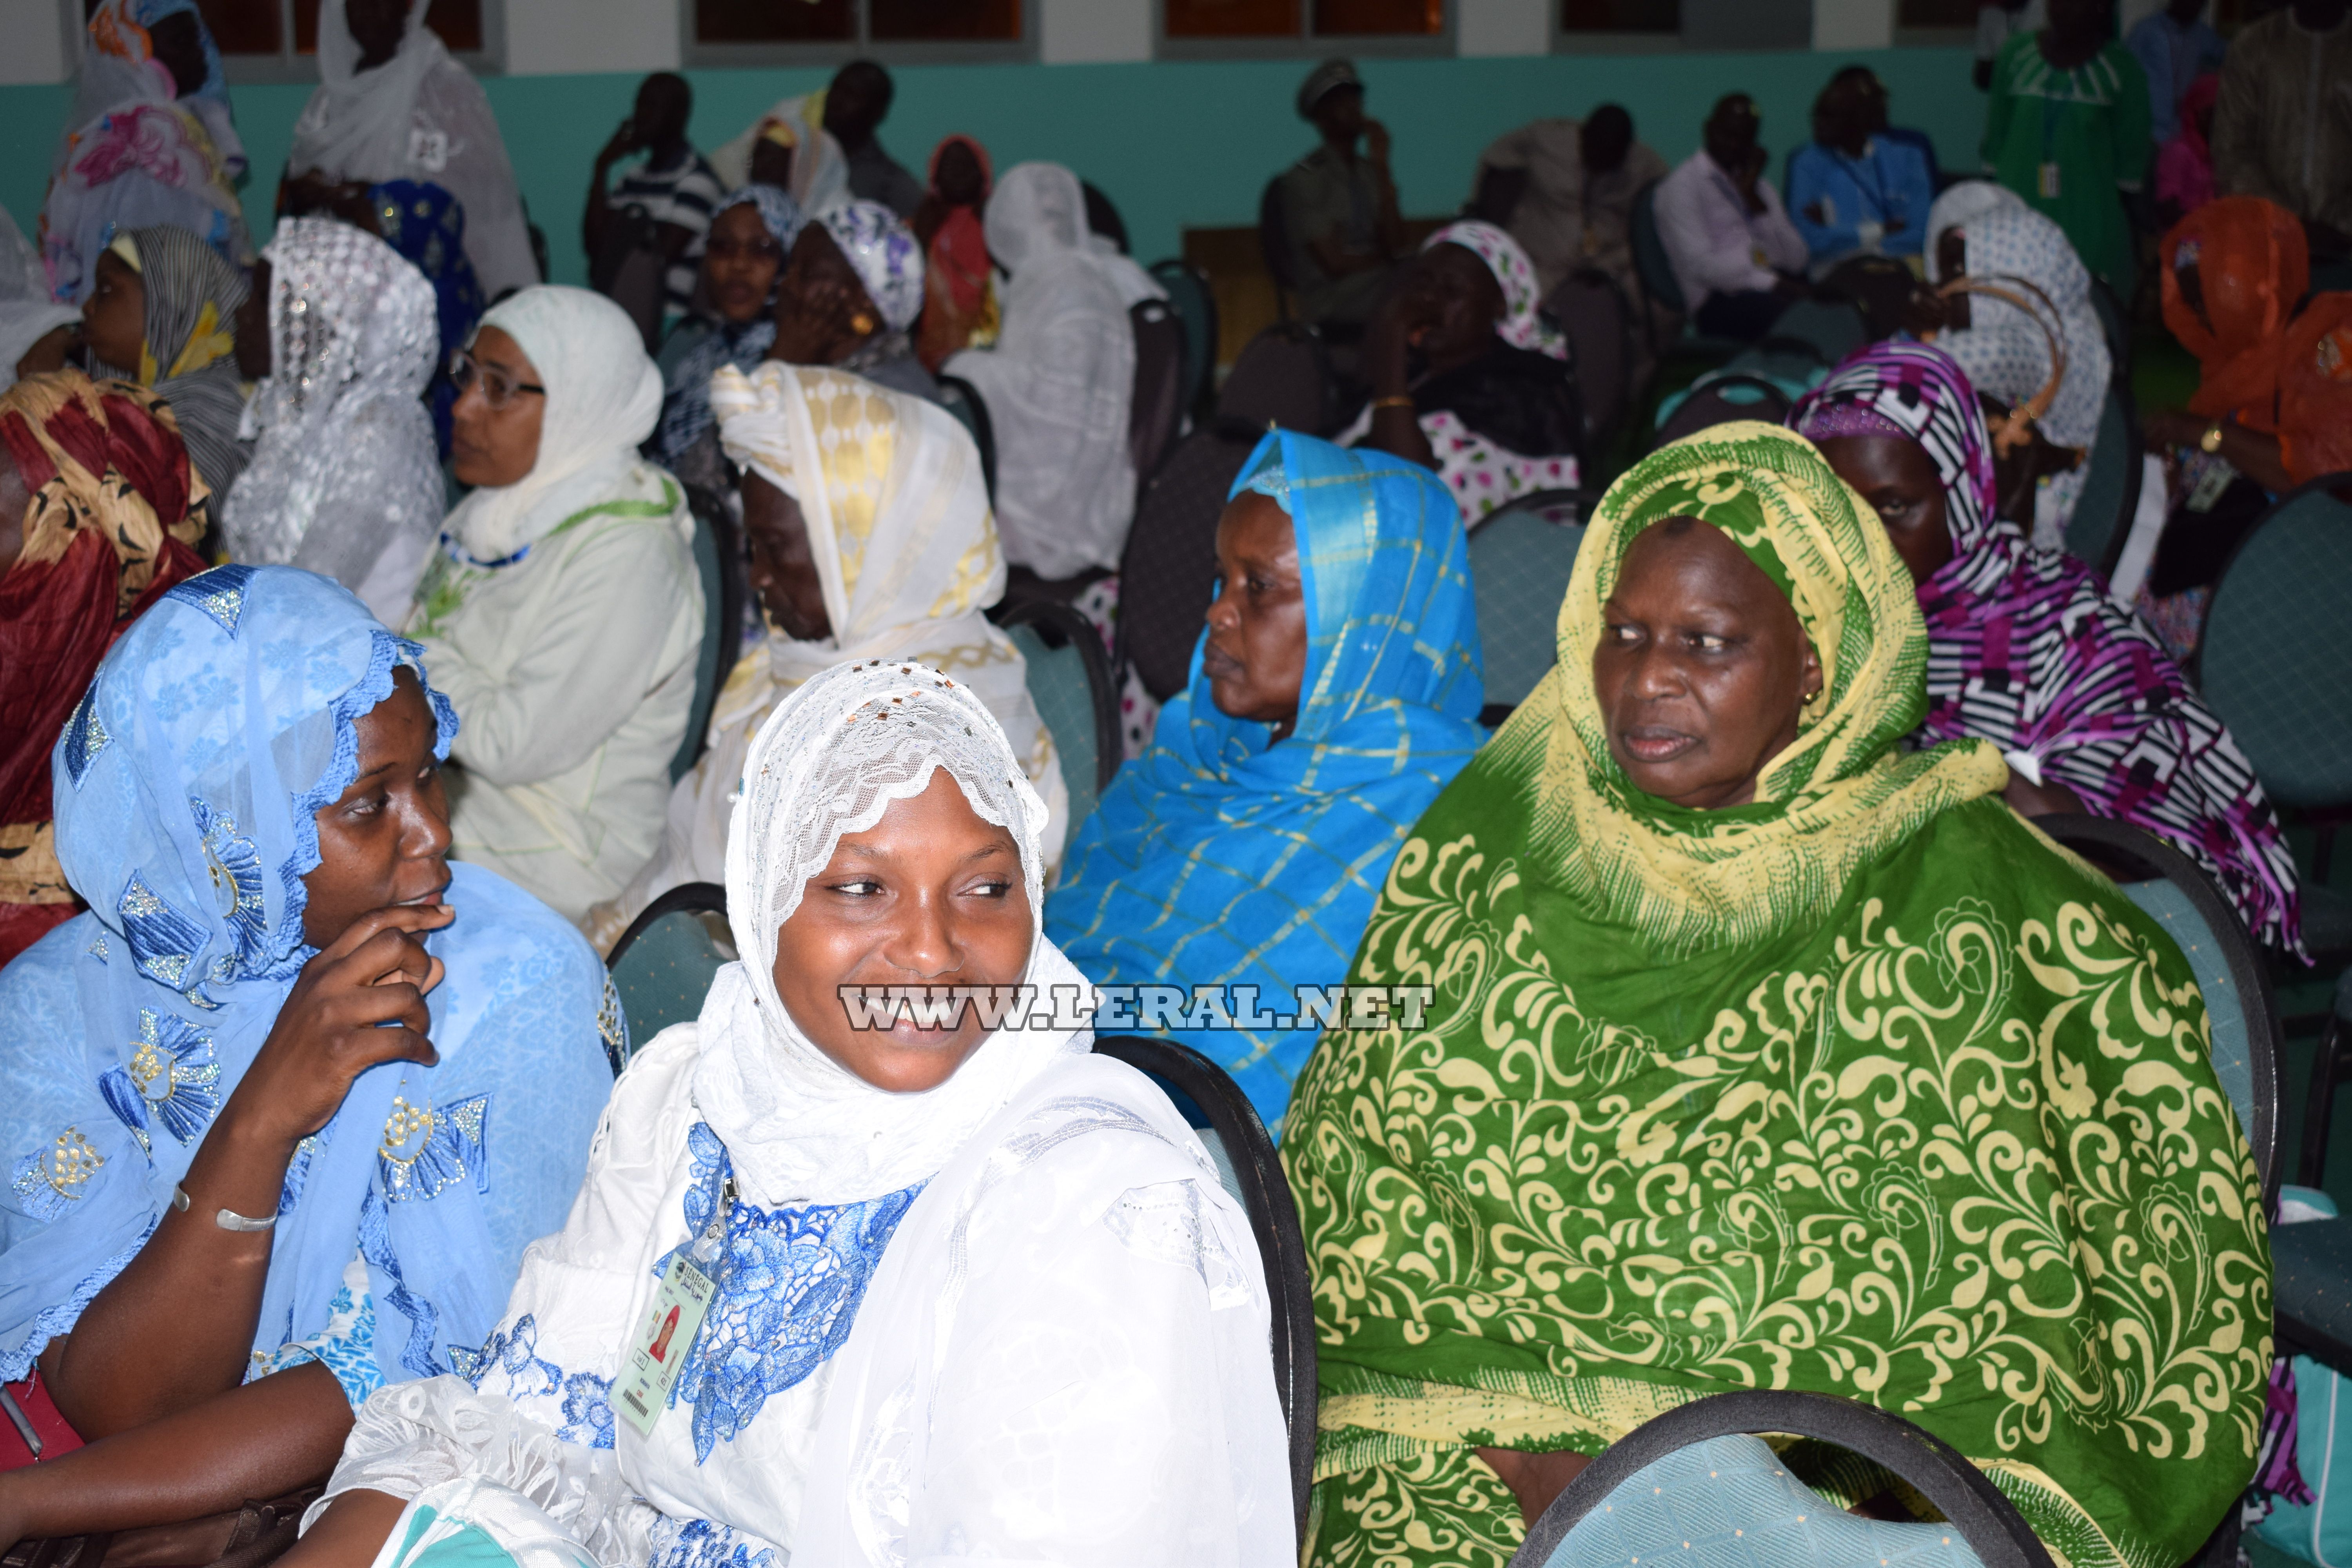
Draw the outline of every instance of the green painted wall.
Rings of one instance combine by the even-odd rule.
[[[1250,224],[1262,184],[1311,145],[1311,133],[1288,107],[1302,64],[1285,60],[1092,65],[901,67],[897,108],[882,139],[910,167],[946,132],[969,132],[987,143],[1000,169],[1027,158],[1056,158],[1103,187],[1120,206],[1139,259],[1176,253],[1184,226]],[[1968,50],[1910,48],[1861,53],[1675,54],[1363,61],[1371,110],[1394,134],[1393,163],[1408,214],[1452,212],[1465,196],[1477,153],[1495,135],[1534,117],[1575,113],[1612,98],[1632,110],[1642,136],[1673,162],[1693,151],[1706,108],[1725,91],[1748,90],[1763,107],[1766,142],[1778,153],[1805,135],[1811,99],[1834,68],[1859,59],[1888,81],[1896,121],[1928,132],[1948,168],[1974,168],[1982,100],[1969,82]],[[614,75],[489,78],[486,84],[534,218],[547,231],[557,281],[582,281],[585,269],[577,232],[591,158],[629,106],[636,77]],[[71,89],[68,86],[0,87],[0,199],[30,232]],[[236,113],[253,163],[245,203],[257,237],[267,236],[277,180],[307,88],[267,85],[235,89]],[[697,92],[695,139],[706,147],[731,138],[776,99],[823,85],[823,70],[706,70],[688,72]]]

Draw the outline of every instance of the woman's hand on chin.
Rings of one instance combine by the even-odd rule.
[[[401,905],[364,914],[304,966],[260,1051],[222,1113],[222,1121],[255,1142],[289,1151],[331,1119],[357,1076],[381,1062],[403,1058],[432,1066],[436,1060],[425,996],[441,980],[444,965],[423,946],[423,934],[449,925],[455,912],[446,904]]]

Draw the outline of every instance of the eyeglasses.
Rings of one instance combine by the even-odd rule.
[[[494,367],[482,365],[465,349],[452,352],[448,367],[450,381],[461,395],[478,379],[485,405],[493,412],[503,411],[521,393],[546,396],[546,389],[541,385],[510,381],[505,373]]]

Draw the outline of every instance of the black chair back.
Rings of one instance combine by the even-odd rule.
[[[1166,290],[1185,328],[1186,345],[1183,400],[1185,408],[1205,415],[1205,403],[1213,383],[1220,334],[1219,315],[1214,290],[1206,272],[1197,266],[1182,259],[1167,258],[1154,264],[1149,270]]]
[[[1662,447],[1716,425],[1742,420],[1756,420],[1772,424],[1782,424],[1791,405],[1785,394],[1771,382],[1759,376],[1736,373],[1714,376],[1696,387],[1657,431],[1654,447]]]
[[[709,715],[740,651],[746,603],[749,595],[748,569],[739,530],[724,499],[689,485],[685,489],[695,522],[694,556],[705,599],[705,618],[696,686],[687,730],[670,763],[669,776],[674,784],[692,769],[705,750]]]
[[[1223,1184],[1245,1209],[1265,1269],[1271,1317],[1275,1379],[1288,1432],[1296,1516],[1302,1536],[1307,1521],[1317,1424],[1317,1366],[1311,1285],[1303,1235],[1295,1200],[1269,1133],[1238,1085],[1209,1058],[1188,1047],[1153,1037],[1097,1037],[1094,1048],[1152,1077],[1193,1126],[1219,1166]]]
[[[1181,441],[1143,489],[1120,564],[1121,593],[1116,664],[1134,670],[1153,698],[1164,702],[1185,688],[1205,612],[1217,593],[1216,529],[1230,490],[1258,436],[1247,426],[1222,425],[1194,431]]]
[[[1654,182],[1634,195],[1629,219],[1629,239],[1636,277],[1652,301],[1677,314],[1687,314],[1687,305],[1673,269],[1654,216],[1654,201],[1658,182]]]
[[[2111,380],[2088,460],[2089,469],[2064,531],[2064,550],[2105,575],[2113,574],[2128,538],[2143,485],[2145,444],[2128,382],[2119,374]]]
[[[1263,431],[1269,424],[1311,435],[1326,436],[1337,427],[1337,385],[1327,344],[1316,329],[1297,321],[1283,321],[1264,330],[1244,348],[1228,374],[1215,410],[1220,420]]]
[[[936,378],[945,407],[965,426],[979,450],[987,493],[993,505],[996,481],[996,457],[993,443],[992,426],[986,405],[976,387],[964,378],[942,374]]]
[[[718,970],[735,957],[726,921],[726,894],[722,885],[692,881],[661,894],[641,912],[612,947],[605,960],[613,988],[627,1021],[626,1040],[630,1050],[641,1048],[668,1026],[696,1018]],[[614,1062],[615,1074],[626,1062]]]
[[[1743,1435],[1786,1434],[1831,1444],[1885,1468],[1921,1494],[1964,1541],[1984,1568],[2053,1568],[2053,1559],[2013,1505],[1969,1459],[1920,1426],[1879,1407],[1823,1394],[1789,1391],[1743,1390],[1702,1397],[1647,1421],[1612,1444],[1567,1486],[1532,1525],[1508,1568],[1549,1568],[1570,1531],[1627,1482],[1680,1450],[1717,1438]],[[1755,1561],[1770,1560],[1769,1549],[1752,1554]]]
[[[1635,400],[1633,379],[1636,366],[1633,310],[1622,288],[1612,275],[1594,268],[1580,268],[1562,279],[1545,300],[1544,307],[1569,336],[1582,408],[1586,452],[1601,452],[1612,443]]]
[[[1139,302],[1129,310],[1135,353],[1134,377],[1129,413],[1129,455],[1139,484],[1155,472],[1180,429],[1185,407],[1186,334],[1182,320],[1167,300],[1150,300]]]
[[[1042,644],[1050,651],[1076,646],[1085,668],[1092,725],[1096,790],[1108,786],[1120,762],[1118,687],[1099,633],[1087,618],[1071,605],[1049,597],[1030,597],[1008,608],[997,623],[1008,632],[1018,627],[1034,627]],[[1040,711],[1058,735],[1071,721],[1045,713]]]
[[[1282,175],[1277,175],[1264,187],[1258,205],[1258,231],[1264,264],[1276,289],[1278,320],[1288,321],[1293,317],[1293,297],[1297,284],[1293,270],[1288,230],[1280,191]]]
[[[2117,881],[2124,892],[2166,927],[2187,960],[2205,1001],[2210,1031],[2212,1064],[2252,1149],[2267,1206],[2276,1196],[2281,1166],[2279,1077],[2284,1047],[2284,1030],[2266,964],[2233,907],[2209,876],[2182,851],[2133,825],[2089,815],[2069,814],[2038,817],[2033,825],[2053,840],[2088,859]]]

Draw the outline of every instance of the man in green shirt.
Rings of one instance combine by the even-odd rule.
[[[2016,33],[2002,46],[1995,62],[1981,151],[1996,178],[2060,226],[2087,268],[2129,299],[2134,272],[2133,240],[2118,191],[2139,189],[2150,154],[2150,109],[2147,75],[2128,49],[2112,39],[2105,0],[2050,0],[2051,26],[2034,33]]]
[[[1335,58],[1318,67],[1298,90],[1297,110],[1322,133],[1322,143],[1278,178],[1276,197],[1283,232],[1279,241],[1300,319],[1317,326],[1361,329],[1397,259],[1406,249],[1396,190],[1389,167],[1389,134],[1380,122],[1365,118],[1363,87],[1351,63]],[[1368,142],[1364,154],[1356,151],[1359,139]]]

